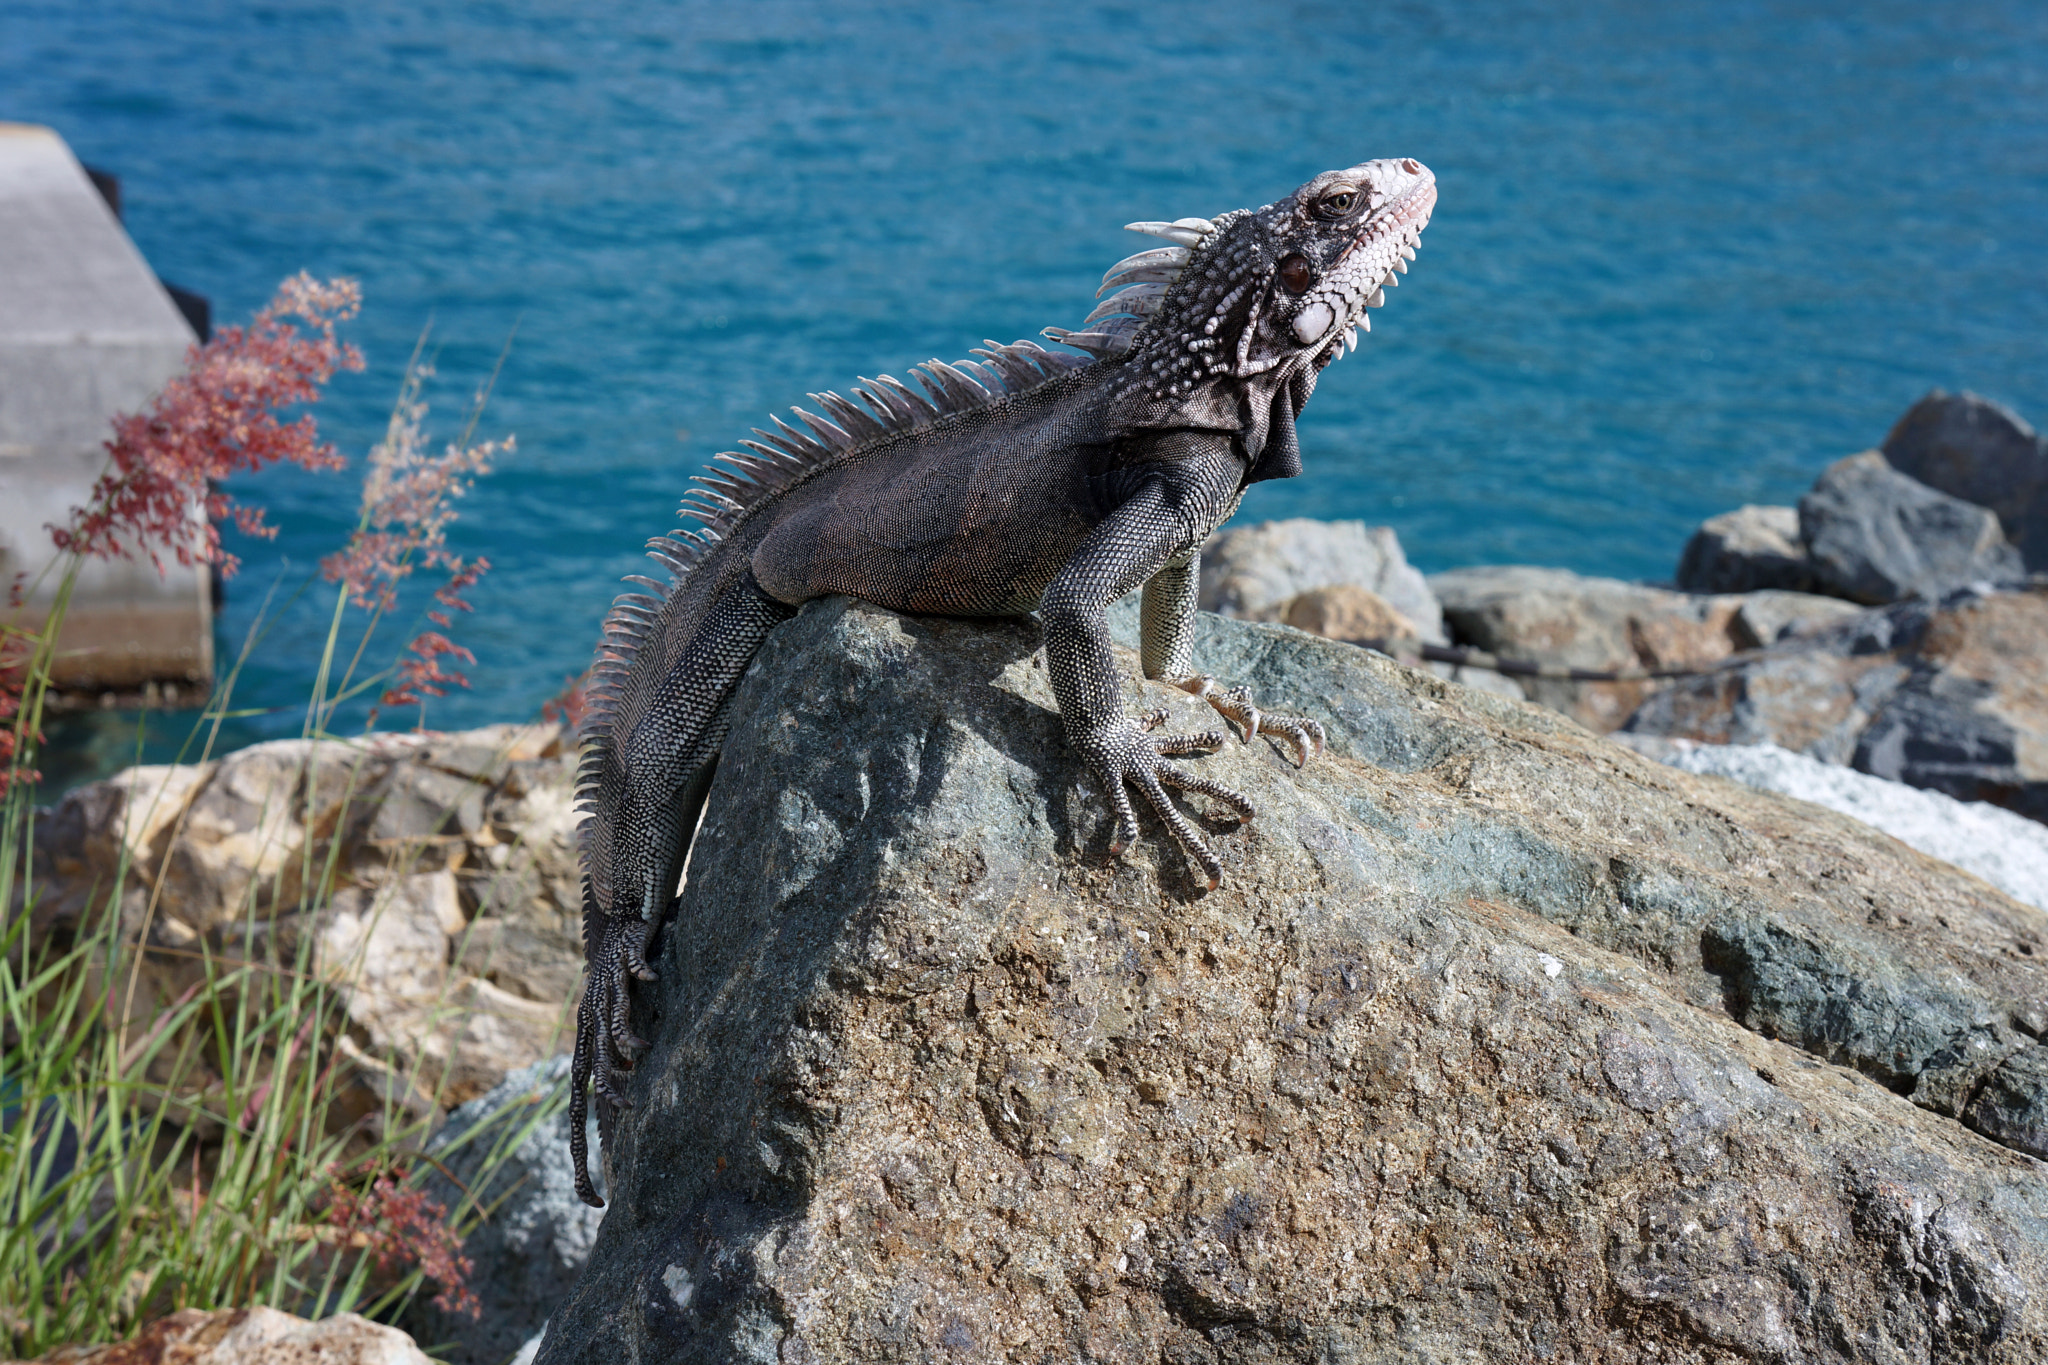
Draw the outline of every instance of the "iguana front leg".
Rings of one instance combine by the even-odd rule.
[[[1146,677],[1175,686],[1205,700],[1240,729],[1245,744],[1261,733],[1283,734],[1295,745],[1298,767],[1325,751],[1324,727],[1312,718],[1260,711],[1246,687],[1222,688],[1213,677],[1196,672],[1191,657],[1198,592],[1199,551],[1192,551],[1162,567],[1144,586],[1141,608],[1141,662]]]
[[[1215,751],[1226,741],[1219,732],[1183,736],[1152,734],[1162,717],[1155,713],[1140,720],[1124,715],[1107,622],[1107,606],[1153,576],[1163,564],[1185,553],[1220,518],[1243,464],[1227,455],[1217,460],[1167,465],[1093,531],[1047,589],[1041,603],[1050,680],[1068,738],[1103,785],[1118,825],[1111,852],[1119,852],[1137,838],[1137,822],[1125,785],[1135,785],[1191,855],[1201,864],[1212,889],[1220,883],[1223,866],[1195,829],[1166,796],[1166,787],[1202,792],[1223,801],[1246,820],[1256,814],[1251,802],[1240,794],[1169,763],[1167,758]]]

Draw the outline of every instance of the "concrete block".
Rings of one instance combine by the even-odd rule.
[[[23,625],[34,625],[47,613],[56,588],[49,526],[67,521],[107,465],[106,444],[115,416],[143,409],[163,382],[180,371],[196,337],[62,138],[49,128],[0,122],[0,583],[24,572],[33,583]],[[179,568],[168,556],[165,576],[146,561],[91,561],[81,571],[60,640],[55,680],[59,689],[87,697],[174,689],[202,696],[213,676],[212,623],[208,573],[203,566]]]

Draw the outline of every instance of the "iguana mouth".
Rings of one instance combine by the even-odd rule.
[[[1371,331],[1369,311],[1384,306],[1386,290],[1398,286],[1398,275],[1407,273],[1408,264],[1416,259],[1421,237],[1438,198],[1434,175],[1413,161],[1403,164],[1419,171],[1425,177],[1367,217],[1358,235],[1332,265],[1331,274],[1336,275],[1355,252],[1393,242],[1394,249],[1387,265],[1360,303],[1352,301],[1349,310],[1356,318],[1318,356],[1319,365],[1335,359],[1347,349],[1356,350],[1358,330]]]

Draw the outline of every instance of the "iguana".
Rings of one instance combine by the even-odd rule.
[[[1116,822],[1112,854],[1139,836],[1126,783],[1135,785],[1215,887],[1223,867],[1164,789],[1206,793],[1248,820],[1256,812],[1243,796],[1165,760],[1220,748],[1222,734],[1155,735],[1166,713],[1125,716],[1106,618],[1108,605],[1141,586],[1141,664],[1146,675],[1204,697],[1250,739],[1264,730],[1287,738],[1303,765],[1325,740],[1317,721],[1260,712],[1247,694],[1197,673],[1191,656],[1199,545],[1233,513],[1249,484],[1301,472],[1295,422],[1322,369],[1344,352],[1411,260],[1436,199],[1434,175],[1414,159],[1383,159],[1324,173],[1260,210],[1129,226],[1171,244],[1132,255],[1109,270],[1081,330],[1044,329],[1076,355],[1024,341],[977,350],[981,360],[914,368],[922,395],[886,375],[852,391],[810,395],[818,406],[722,455],[681,504],[694,525],[649,542],[668,582],[644,577],[610,609],[594,675],[578,780],[588,972],[572,1067],[571,1137],[578,1195],[601,1207],[586,1171],[586,1083],[609,1115],[626,1102],[618,1077],[648,1045],[630,1030],[630,982],[654,980],[646,949],[669,912],[726,729],[729,699],[767,634],[810,599],[840,593],[908,613],[977,616],[1040,612],[1051,688],[1069,741],[1104,788]]]

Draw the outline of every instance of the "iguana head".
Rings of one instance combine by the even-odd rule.
[[[1127,258],[1106,274],[1101,292],[1119,291],[1098,306],[1079,334],[1047,329],[1049,335],[1120,364],[1119,415],[1124,421],[1236,427],[1253,420],[1263,431],[1267,406],[1278,387],[1323,367],[1356,343],[1356,329],[1371,330],[1368,316],[1408,266],[1436,200],[1435,176],[1414,159],[1385,159],[1323,173],[1273,205],[1205,220],[1130,224],[1130,228],[1175,243]]]

